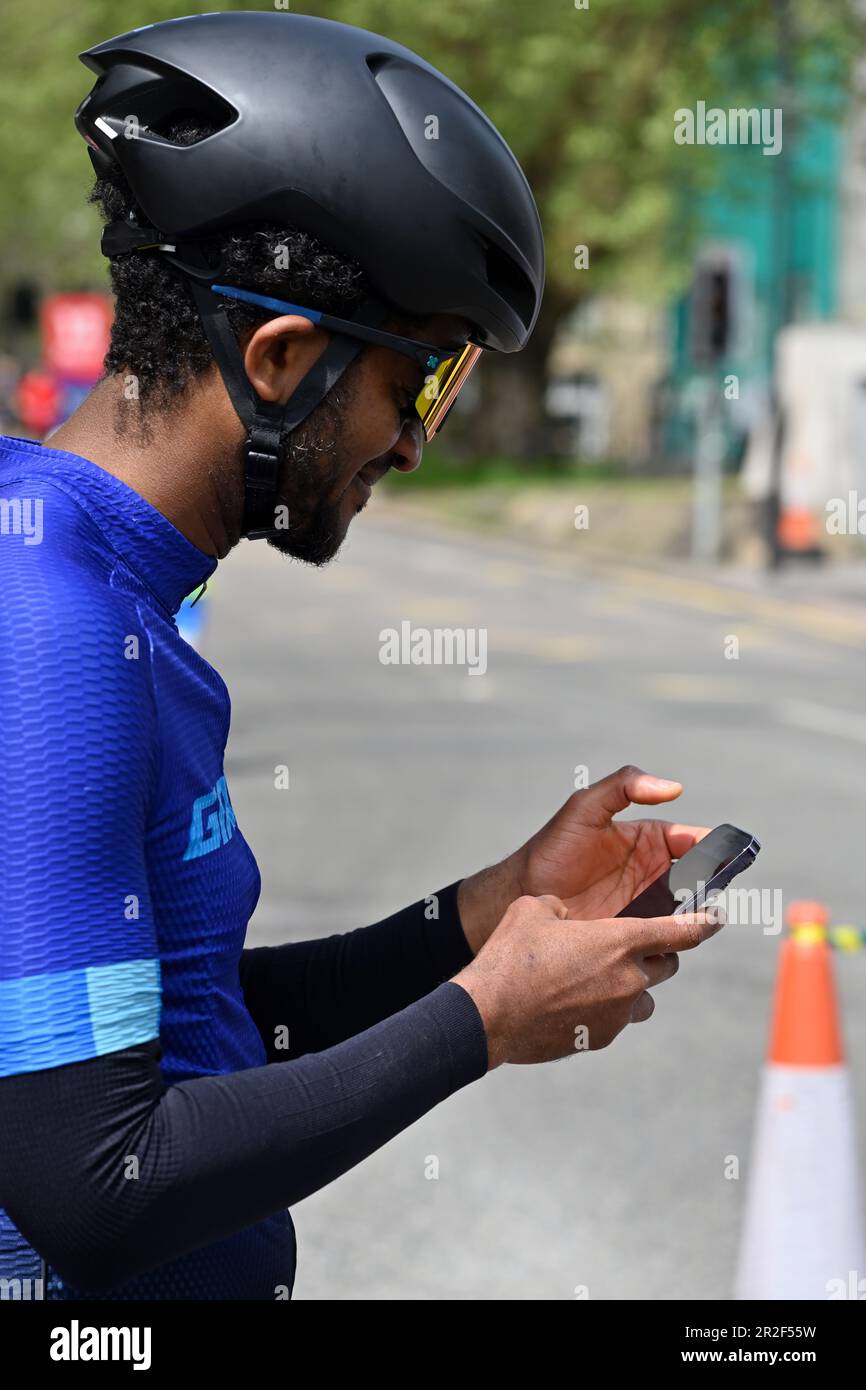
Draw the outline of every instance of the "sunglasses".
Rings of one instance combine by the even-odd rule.
[[[324,329],[392,350],[417,362],[425,372],[425,383],[414,402],[414,408],[421,420],[426,441],[430,441],[443,426],[445,418],[484,349],[474,344],[468,344],[458,350],[448,351],[436,345],[428,344],[250,291],[222,285],[210,284],[213,293],[245,302],[280,313],[291,313],[308,319]]]

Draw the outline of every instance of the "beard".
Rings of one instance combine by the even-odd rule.
[[[276,515],[287,516],[288,523],[268,537],[268,544],[283,554],[315,566],[323,566],[336,556],[345,537],[347,526],[343,513],[345,492],[352,479],[341,489],[340,482],[347,472],[347,418],[355,394],[353,362],[329,394],[300,426],[281,434],[279,449],[279,468],[276,507],[284,510]]]

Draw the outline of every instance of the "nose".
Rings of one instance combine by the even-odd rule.
[[[417,416],[406,421],[392,451],[392,466],[399,471],[408,473],[414,471],[420,466],[423,450],[423,435],[421,419]]]

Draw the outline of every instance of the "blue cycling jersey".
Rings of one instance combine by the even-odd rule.
[[[217,563],[188,541],[166,518],[123,482],[87,460],[23,440],[0,437],[0,691],[4,736],[0,770],[0,925],[0,1077],[79,1062],[159,1037],[165,1083],[264,1065],[265,1048],[241,994],[237,965],[260,888],[259,870],[236,822],[223,770],[231,704],[222,678],[179,635],[173,618],[185,596],[212,573]],[[295,1239],[288,1211],[281,1213],[131,1281],[123,1297],[273,1297],[274,1286],[292,1284]],[[8,1217],[0,1211],[0,1271],[39,1278],[40,1261]],[[55,1272],[47,1270],[48,1297],[76,1297]]]

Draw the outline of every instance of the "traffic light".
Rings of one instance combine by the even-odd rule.
[[[722,361],[730,351],[733,337],[733,277],[730,265],[722,261],[706,260],[697,264],[690,297],[690,341],[691,357],[696,365],[709,366]]]

